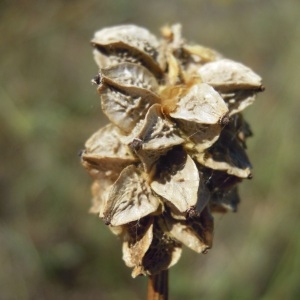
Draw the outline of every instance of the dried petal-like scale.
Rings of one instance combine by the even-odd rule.
[[[242,111],[254,102],[256,97],[257,91],[253,90],[239,90],[237,91],[232,93],[228,93],[222,94],[222,96],[224,100],[227,104],[229,109],[229,116],[232,116]]]
[[[123,248],[123,259],[128,267],[135,268],[132,274],[133,278],[137,276],[136,271],[140,269],[142,265],[143,259],[150,246],[153,239],[153,217],[147,217],[135,222],[133,222],[126,225],[126,232],[123,238],[124,239]]]
[[[106,202],[108,198],[109,192],[114,182],[110,177],[106,176],[102,176],[98,179],[94,181],[91,188],[93,197],[92,200],[92,205],[89,212],[93,213],[98,214],[100,218],[103,218],[103,212],[105,205]]]
[[[225,171],[229,174],[242,178],[251,178],[252,176],[251,171],[252,167],[244,149],[236,136],[235,132],[228,130],[224,129],[217,142],[206,152],[195,155],[197,161],[206,167],[216,170]]]
[[[178,23],[170,26],[164,26],[161,30],[162,34],[164,38],[168,43],[168,48],[169,48],[174,52],[178,51],[177,50],[182,48],[184,44],[184,40],[182,36],[182,25]]]
[[[99,73],[100,86],[99,87],[101,93],[101,84],[106,85],[122,90],[129,93],[144,95],[146,93],[150,91],[154,93],[158,90],[158,85],[157,81],[151,72],[142,66],[131,63],[121,63],[106,69],[101,69]]]
[[[96,62],[98,63],[100,68],[110,66],[118,62],[139,62],[150,70],[154,74],[161,78],[162,72],[160,65],[163,66],[163,59],[159,52],[160,45],[157,39],[147,29],[132,25],[122,25],[120,26],[108,27],[96,32],[94,37],[91,42],[96,50],[94,53]],[[109,60],[112,55],[113,59]],[[98,57],[98,53],[100,53],[100,57]]]
[[[159,195],[165,199],[167,205],[176,210],[182,213],[187,212],[192,207],[196,205],[198,198],[199,181],[200,181],[198,170],[192,158],[185,153],[185,151],[180,148],[174,148],[167,156],[162,158],[158,164],[155,177],[151,183],[151,188]]]
[[[197,71],[199,67],[205,63],[216,60],[221,58],[220,54],[213,50],[199,45],[190,45],[186,43],[182,36],[182,29],[180,24],[175,24],[175,25],[163,27],[161,31],[166,43],[165,50],[167,59],[168,71],[168,81],[171,85],[177,83],[178,76],[185,82],[192,77],[197,76]]]
[[[190,218],[187,223],[197,234],[200,240],[206,245],[206,249],[203,249],[202,253],[206,253],[206,251],[212,247],[213,240],[214,222],[213,218],[210,211],[209,207],[207,207],[201,212],[200,216],[195,217],[194,219]]]
[[[191,249],[199,253],[206,252],[212,246],[213,228],[213,219],[208,209],[206,207],[201,213],[201,215],[191,220],[183,221],[179,222],[173,219],[167,219],[167,224],[170,234],[176,239]]]
[[[98,91],[101,96],[101,102],[103,111],[112,122],[125,132],[130,132],[138,121],[144,117],[150,106],[160,100],[155,91],[159,88],[156,80],[148,70],[141,66],[128,63],[123,63],[109,69],[101,70],[98,77],[94,80],[98,85]]]
[[[175,146],[183,143],[184,139],[180,137],[176,125],[169,120],[163,115],[162,110],[160,104],[154,104],[148,111],[146,116],[144,122],[140,123],[138,127],[133,134],[134,138],[130,142],[131,147],[143,163],[144,167],[147,172],[151,170],[155,162],[170,149]],[[137,148],[134,142],[138,140],[141,142]]]
[[[227,59],[223,59],[208,63],[204,65],[198,69],[199,74],[204,82],[212,86],[219,91],[225,92],[226,91],[234,91],[240,89],[248,89],[261,90],[262,88],[261,77],[256,74],[249,68],[240,63]]]
[[[188,93],[181,98],[177,104],[175,111],[170,113],[171,118],[178,119],[199,124],[216,124],[221,121],[224,116],[228,113],[228,108],[224,101],[221,97],[212,87],[204,83],[196,84],[189,89]]]
[[[209,204],[211,193],[207,186],[207,183],[205,179],[202,171],[199,171],[200,183],[199,181],[198,197],[197,202],[195,206],[196,207],[193,207],[188,211],[187,218],[195,216],[199,216],[202,212]]]
[[[181,78],[183,75],[181,70],[180,65],[178,61],[173,54],[169,52],[166,56],[167,56],[168,68],[167,81],[168,85],[174,85],[180,82]]]
[[[231,189],[243,180],[239,177],[232,175],[227,174],[225,171],[220,171],[207,168],[206,167],[203,171],[204,176],[203,181],[207,182],[206,183],[206,186],[209,190],[211,194],[221,190],[223,191],[227,191]]]
[[[214,144],[219,137],[222,127],[222,123],[227,114],[228,109],[225,103],[218,93],[213,88],[206,84],[203,83],[192,86],[188,93],[180,99],[174,112],[170,112],[170,116],[175,119],[178,124],[185,134],[187,139],[191,144],[187,142],[187,148],[193,149],[200,153]]]
[[[185,42],[182,36],[182,29],[181,24],[176,24],[171,26],[164,26],[161,31],[164,38],[164,50],[166,58],[167,66],[166,82],[168,86],[170,86],[184,82],[188,81],[189,77],[184,72],[187,68],[187,66],[192,59],[190,54],[184,49]]]
[[[218,139],[220,135],[222,128],[221,124],[207,125],[203,125],[182,120],[177,121],[177,122],[184,133],[185,137],[186,137],[185,148],[192,153],[201,153],[205,150],[212,146]]]
[[[85,145],[86,149],[84,151],[81,156],[83,166],[86,167],[92,176],[97,177],[99,172],[111,172],[106,174],[109,176],[113,176],[116,180],[116,173],[118,177],[118,175],[123,169],[125,167],[137,161],[136,157],[133,156],[128,147],[121,142],[121,132],[115,125],[109,124],[104,127],[100,129],[90,137],[87,141]]]
[[[215,51],[209,48],[201,46],[202,45],[184,45],[183,49],[190,55],[192,55],[198,57],[200,60],[197,62],[204,63],[214,61],[221,58],[220,54],[219,54]]]
[[[210,205],[212,212],[221,212],[223,213],[228,211],[235,212],[237,211],[237,207],[240,201],[240,197],[239,197],[237,188],[236,186],[228,190],[219,190],[212,193],[211,197],[211,201]]]
[[[105,223],[115,226],[123,225],[130,222],[136,221],[158,210],[160,203],[159,199],[153,195],[149,185],[145,176],[138,168],[133,165],[130,165],[123,170],[117,180],[112,187],[108,196],[108,200],[106,203],[103,213]]]
[[[142,274],[153,275],[167,269],[173,265],[177,263],[181,255],[181,250],[182,244],[179,242],[168,233],[168,229],[164,219],[161,217],[156,217],[154,220],[153,235],[153,239],[151,244],[143,259],[142,268],[138,268],[138,270],[135,270],[135,276]]]
[[[113,47],[118,48],[119,46],[122,50],[122,44],[124,48],[125,47],[137,49],[141,51],[146,53],[152,57],[155,58],[157,50],[159,43],[156,37],[150,33],[147,29],[134,25],[123,25],[119,26],[108,27],[103,29],[96,32],[94,37],[91,42],[98,46],[107,46],[107,51],[112,51]]]
[[[243,114],[235,114],[232,118],[231,116],[231,121],[227,126],[228,130],[229,130],[234,133],[234,131],[237,138],[243,148],[246,149],[246,140],[247,138],[252,136],[252,132],[250,126],[244,119],[242,115]]]
[[[143,140],[143,144],[142,148],[145,150],[158,150],[164,148],[169,148],[182,143],[184,141],[179,135],[178,128],[177,130],[176,125],[169,120],[163,115],[162,110],[160,104],[154,104],[148,111],[142,128],[137,137]]]

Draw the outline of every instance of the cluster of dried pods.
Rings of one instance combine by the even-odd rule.
[[[199,253],[205,252],[212,246],[213,230],[212,212],[236,211],[239,200],[237,185],[243,178],[251,178],[251,165],[245,152],[246,140],[252,133],[240,112],[253,102],[257,93],[263,90],[260,77],[247,67],[234,61],[224,58],[217,52],[199,45],[187,44],[181,35],[181,25],[162,28],[162,39],[159,40],[146,29],[133,25],[114,26],[97,31],[92,41],[95,59],[100,69],[99,73],[93,80],[100,94],[102,108],[111,123],[100,129],[88,139],[81,157],[82,164],[94,179],[92,187],[93,201],[92,212],[99,214],[112,231],[121,237],[123,242],[123,258],[127,266],[133,268],[132,277],[143,274],[153,275],[174,265],[180,259],[182,244]]]

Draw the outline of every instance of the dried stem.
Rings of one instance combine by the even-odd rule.
[[[149,276],[148,279],[148,300],[167,300],[168,298],[168,270],[165,270],[155,275]]]

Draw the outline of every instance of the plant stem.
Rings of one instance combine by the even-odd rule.
[[[168,298],[168,270],[165,270],[155,275],[148,276],[148,296],[147,300],[167,300]]]

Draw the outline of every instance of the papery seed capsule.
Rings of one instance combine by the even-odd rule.
[[[205,83],[201,83],[192,86],[189,90],[187,94],[182,97],[178,102],[175,111],[170,113],[170,116],[175,119],[179,119],[192,122],[199,124],[216,124],[228,113],[228,109],[224,101],[221,97],[212,87]]]
[[[95,81],[99,83],[98,90],[101,96],[101,102],[103,111],[112,122],[122,130],[128,133],[131,131],[139,120],[143,119],[151,105],[160,101],[160,99],[156,92],[158,89],[158,84],[154,76],[146,69],[142,66],[128,63],[123,63],[108,69],[102,69],[99,74],[99,80],[97,76]]]
[[[108,124],[108,125],[100,129],[89,138],[84,146],[86,147],[81,156],[83,166],[87,168],[87,169],[93,177],[98,177],[98,172],[94,171],[107,172],[111,172],[110,177],[117,175],[121,172],[123,168],[137,161],[136,157],[132,155],[128,147],[122,143],[121,138],[122,134],[118,128],[112,124]]]
[[[136,221],[154,212],[159,208],[160,202],[156,196],[152,194],[150,187],[145,177],[145,175],[140,169],[133,165],[130,165],[122,171],[119,177],[111,188],[108,198],[103,211],[103,218],[106,224],[110,224],[114,226],[119,226],[131,222]]]
[[[251,89],[256,90],[260,90],[262,86],[261,81],[261,77],[256,74],[249,68],[240,63],[227,59],[221,59],[216,61],[208,63],[204,65],[198,69],[199,74],[204,82],[209,84],[219,91],[225,92],[239,90]]]
[[[159,51],[160,45],[157,39],[146,29],[133,25],[120,25],[122,26],[117,26],[105,28],[95,33],[95,35],[91,42],[96,49],[94,53],[96,62],[97,62],[100,68],[106,68],[121,62],[130,62],[137,63],[139,62],[151,71],[156,76],[160,78],[162,75],[162,70],[164,67],[163,57],[161,56]]]

